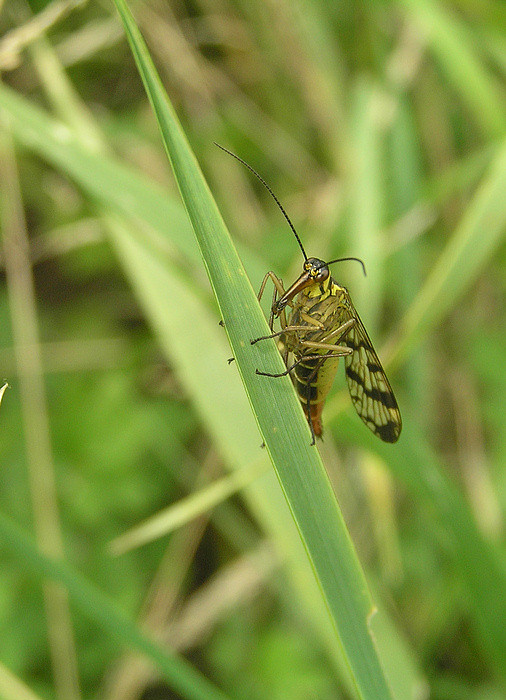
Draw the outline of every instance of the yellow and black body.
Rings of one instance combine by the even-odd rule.
[[[258,296],[262,296],[268,278],[275,284],[275,296],[271,311],[270,325],[273,332],[270,337],[279,337],[279,346],[287,366],[286,374],[290,373],[307,417],[313,437],[322,435],[321,415],[326,398],[334,381],[340,357],[344,357],[345,369],[351,399],[360,418],[378,437],[387,442],[397,442],[402,424],[399,409],[391,387],[367,333],[352,303],[347,289],[336,283],[330,275],[329,264],[317,258],[307,258],[301,275],[288,290],[284,291],[282,281],[272,272],[267,273]],[[274,321],[278,317],[282,331],[274,333]],[[263,376],[280,376],[258,371]],[[254,343],[266,338],[257,338]]]
[[[252,344],[275,337],[287,368],[282,374],[273,374],[257,370],[257,374],[269,377],[277,377],[290,374],[307,417],[314,445],[315,436],[322,436],[321,415],[326,398],[334,380],[340,357],[344,358],[346,376],[350,395],[354,406],[362,421],[383,441],[393,443],[398,440],[402,425],[400,412],[391,387],[369,337],[352,303],[347,289],[333,280],[328,266],[339,261],[352,260],[360,262],[365,270],[363,262],[357,258],[347,257],[326,262],[317,258],[308,258],[298,234],[283,207],[267,183],[250,165],[230,151],[216,144],[248,168],[265,186],[282,212],[296,239],[304,257],[303,272],[286,292],[282,282],[273,271],[266,273],[258,295],[261,300],[268,279],[273,282],[275,289],[270,316],[271,335],[251,340]],[[280,321],[281,330],[273,331],[276,318]]]

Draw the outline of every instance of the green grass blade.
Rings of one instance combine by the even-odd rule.
[[[44,575],[63,585],[84,614],[106,632],[117,637],[151,659],[174,689],[184,698],[191,700],[226,700],[227,696],[216,688],[184,658],[171,654],[140,632],[134,624],[108,600],[106,596],[94,586],[74,571],[65,563],[43,555],[30,540],[9,518],[0,512],[0,531],[3,547],[14,553],[23,564],[38,576]]]
[[[306,547],[344,648],[360,697],[377,699],[391,697],[369,632],[368,621],[372,608],[368,590],[331,487],[316,449],[310,447],[309,430],[290,380],[266,381],[255,374],[256,367],[264,367],[272,371],[282,371],[284,366],[273,342],[250,346],[250,338],[268,333],[266,323],[216,206],[157,75],[141,36],[125,3],[121,0],[116,0],[134,56],[159,123],[163,138],[219,304],[239,370],[267,448]]]
[[[384,276],[382,267],[384,259],[382,240],[382,203],[384,199],[382,190],[383,184],[382,178],[384,167],[381,150],[382,137],[380,128],[379,91],[370,81],[360,80],[355,88],[353,118],[354,127],[353,142],[355,153],[354,179],[350,199],[350,221],[348,237],[348,250],[353,250],[353,255],[367,261],[367,279],[358,267],[354,270],[353,299],[371,336],[375,337],[382,303]]]
[[[266,451],[259,448],[261,440],[241,382],[236,367],[227,363],[230,352],[224,332],[196,294],[185,284],[167,262],[152,254],[150,249],[123,227],[115,226],[109,228],[116,248],[148,320],[156,331],[160,342],[177,370],[180,378],[221,454],[232,469],[257,464],[261,459],[267,469],[270,465]],[[336,647],[334,631],[303,547],[284,497],[271,469],[268,473],[253,483],[246,491],[244,495],[262,527],[270,533],[282,560],[287,559],[292,580],[303,603],[308,618],[318,630],[340,674],[349,683],[349,679],[343,671],[341,650]],[[216,397],[222,396],[226,396],[219,411],[216,410]],[[204,342],[206,362],[202,362],[202,346]],[[177,299],[177,306],[169,302],[173,299]]]

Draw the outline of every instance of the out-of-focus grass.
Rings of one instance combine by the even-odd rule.
[[[351,266],[337,266],[333,274],[347,285],[381,355],[395,360],[391,378],[403,412],[405,431],[398,445],[388,449],[369,436],[356,416],[340,412],[349,401],[340,376],[325,412],[324,458],[377,601],[391,614],[375,631],[390,658],[389,671],[395,697],[421,697],[428,682],[434,698],[502,696],[505,646],[502,619],[505,432],[502,416],[503,378],[504,212],[503,179],[505,12],[500,0],[484,3],[409,0],[399,3],[228,3],[197,7],[138,4],[134,11],[186,132],[228,222],[255,288],[267,268],[290,279],[300,267],[300,252],[279,213],[248,173],[222,158],[212,141],[224,143],[257,168],[274,188],[299,229],[309,255],[362,255],[369,271],[363,280]],[[192,637],[200,652],[197,664],[215,683],[236,697],[307,697],[336,698],[347,683],[323,612],[307,575],[283,498],[269,473],[248,486],[242,499],[220,505],[212,514],[213,526],[195,557],[190,525],[171,537],[184,553],[162,568],[163,539],[112,561],[102,557],[106,543],[209,480],[222,464],[241,466],[241,454],[261,455],[258,435],[235,418],[240,410],[227,389],[237,381],[189,226],[170,176],[133,62],[108,9],[88,6],[57,22],[43,44],[32,35],[8,33],[27,19],[14,1],[3,6],[0,21],[6,33],[0,52],[6,87],[0,88],[0,114],[16,139],[24,206],[35,250],[47,250],[34,270],[57,483],[68,559],[134,616],[145,598],[145,628],[159,632],[172,620],[183,625],[195,594],[207,601]],[[19,631],[2,639],[2,661],[29,686],[50,697],[53,691],[38,584],[9,556],[0,585],[2,629]],[[164,264],[170,265],[181,290],[192,290],[202,343],[186,346],[178,294],[170,290],[175,314],[146,315],[146,290],[125,285],[126,256],[115,258],[107,244],[78,237],[91,219],[119,241],[124,226]],[[31,514],[6,292],[0,289],[0,383],[10,382],[0,409],[2,510],[29,526]],[[83,689],[103,687],[105,697],[122,697],[124,687],[140,691],[154,682],[149,672],[125,659],[108,675],[120,650],[75,614],[75,634]],[[253,600],[245,579],[223,579],[224,590],[236,590],[237,606],[218,609],[204,582],[253,545],[261,533],[269,533],[286,568],[276,568]],[[360,478],[371,453],[398,495],[384,507],[392,542],[377,541],[380,496],[369,511],[374,485]],[[151,328],[161,337],[167,323],[181,330],[177,341],[158,350]],[[382,561],[383,552],[396,549],[400,569]],[[212,381],[211,401],[203,400],[201,376]],[[12,37],[21,37],[21,54],[12,53]],[[212,361],[210,337],[222,348]],[[68,248],[69,225],[77,232]],[[383,354],[380,339],[391,338]],[[165,596],[181,601],[176,609]],[[153,579],[152,599],[145,591]]]

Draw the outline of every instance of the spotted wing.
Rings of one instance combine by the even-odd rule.
[[[345,370],[350,395],[355,408],[362,421],[383,441],[393,443],[397,441],[401,431],[402,423],[399,408],[389,382],[368,335],[347,293],[345,299],[346,315],[355,320],[355,324],[340,342],[354,351],[345,357]]]

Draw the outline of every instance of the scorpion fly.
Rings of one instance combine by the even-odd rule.
[[[302,273],[286,291],[282,281],[272,270],[266,273],[258,295],[260,301],[269,279],[274,284],[274,293],[269,322],[270,335],[251,340],[252,344],[275,337],[287,369],[282,374],[273,374],[257,370],[257,374],[268,377],[291,376],[309,424],[314,445],[316,436],[322,436],[321,415],[327,395],[333,383],[340,358],[344,357],[345,371],[350,395],[357,414],[371,431],[385,442],[393,443],[398,440],[402,425],[399,408],[389,382],[365,328],[360,319],[346,288],[338,284],[330,275],[329,266],[334,263],[354,259],[365,269],[363,262],[357,258],[347,257],[326,262],[317,258],[308,258],[298,234],[283,207],[270,187],[255,170],[235,154],[216,144],[244,165],[261,181],[275,201],[289,225],[298,243],[304,258]],[[281,331],[273,331],[276,318],[280,321]]]

